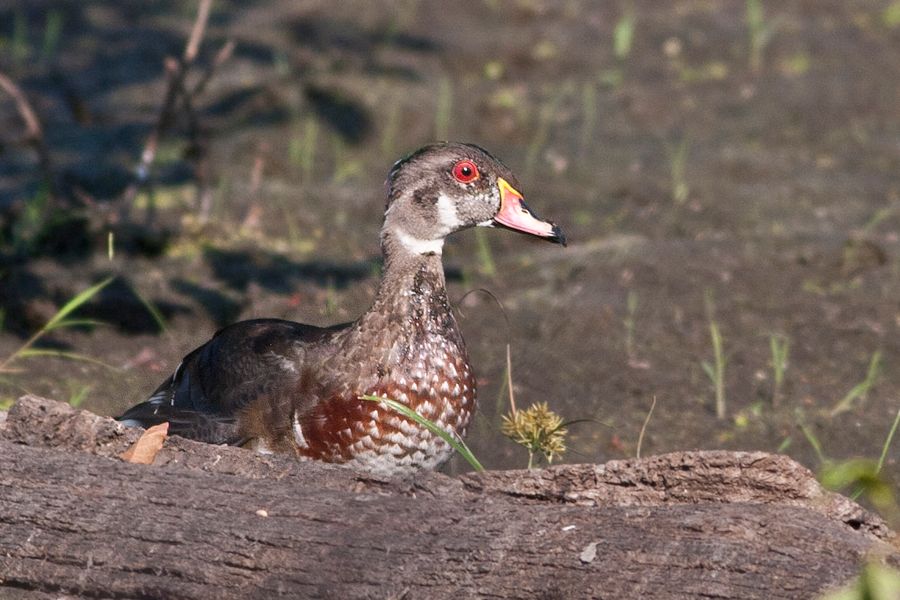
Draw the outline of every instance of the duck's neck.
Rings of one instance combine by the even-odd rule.
[[[353,326],[346,329],[345,345],[341,355],[351,362],[358,361],[364,372],[364,377],[372,377],[371,384],[393,374],[399,378],[412,377],[413,370],[421,375],[431,368],[429,356],[449,354],[460,357],[465,363],[465,347],[447,296],[440,254],[420,254],[398,246],[389,237],[383,238],[384,270],[377,296],[371,308],[359,318]]]
[[[436,310],[448,309],[445,287],[445,280],[440,251],[442,242],[430,242],[430,246],[423,247],[419,245],[411,247],[408,241],[385,232],[382,236],[382,250],[384,261],[384,270],[378,293],[372,310],[380,313],[422,319],[427,316],[423,312],[432,313]]]

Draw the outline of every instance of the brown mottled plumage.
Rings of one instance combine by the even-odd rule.
[[[399,401],[448,431],[464,436],[475,406],[475,380],[460,333],[446,294],[441,252],[445,235],[477,225],[504,226],[564,244],[559,227],[538,219],[524,206],[515,178],[504,165],[477,146],[444,142],[427,146],[395,164],[389,176],[389,192],[381,238],[385,272],[375,301],[370,309],[354,322],[323,329],[277,319],[245,320],[222,329],[210,341],[190,353],[148,400],[128,410],[119,420],[143,427],[168,420],[171,433],[208,442],[246,445],[263,452],[292,452],[303,458],[355,464],[366,469],[390,473],[439,466],[451,456],[451,448],[437,436],[386,406],[358,399],[361,394],[378,395]]]

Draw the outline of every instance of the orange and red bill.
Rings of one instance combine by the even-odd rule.
[[[493,219],[492,224],[542,238],[566,246],[566,238],[559,226],[554,223],[540,219],[525,205],[522,194],[517,191],[504,178],[498,178],[498,184],[501,200],[500,209]]]

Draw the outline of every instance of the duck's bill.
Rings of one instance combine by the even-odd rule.
[[[498,184],[501,200],[500,210],[490,223],[495,226],[503,227],[542,238],[566,246],[566,238],[559,226],[551,222],[540,219],[525,205],[522,194],[517,191],[503,178],[498,178]]]

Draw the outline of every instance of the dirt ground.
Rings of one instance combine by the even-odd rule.
[[[825,459],[878,458],[900,404],[900,73],[900,2],[807,0],[764,2],[761,21],[746,16],[755,3],[735,0],[609,1],[333,2],[216,2],[190,85],[230,38],[237,46],[194,103],[208,169],[210,220],[202,224],[188,122],[183,109],[162,138],[149,186],[142,187],[127,220],[108,225],[163,102],[166,82],[163,60],[182,52],[194,18],[194,2],[0,2],[0,70],[22,86],[42,119],[57,187],[75,208],[48,207],[35,153],[21,141],[23,126],[12,100],[0,98],[0,302],[4,313],[0,357],[7,357],[75,293],[111,274],[118,279],[79,314],[108,324],[54,332],[43,344],[107,363],[39,357],[15,361],[21,371],[2,375],[3,402],[28,390],[111,415],[144,398],[187,352],[232,320],[269,315],[322,325],[350,320],[367,308],[376,287],[384,176],[395,159],[435,138],[476,142],[501,157],[521,178],[530,207],[562,225],[572,243],[565,249],[501,231],[457,234],[444,250],[450,288],[480,381],[480,411],[467,442],[490,468],[523,467],[527,454],[499,433],[507,339],[511,343],[513,387],[520,407],[543,400],[569,421],[568,463],[634,456],[641,427],[655,398],[641,454],[698,448],[755,449],[785,452],[817,471]],[[703,363],[716,370],[711,328],[721,334],[724,419],[716,418],[714,387]],[[771,340],[790,344],[782,384],[776,394]],[[900,444],[888,450],[884,475],[897,480]],[[164,332],[146,304],[162,315]],[[467,469],[457,457],[448,470]]]

